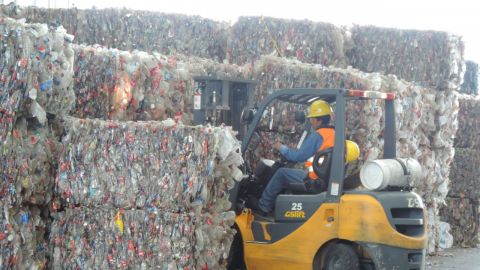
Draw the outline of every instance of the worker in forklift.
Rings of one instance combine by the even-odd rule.
[[[308,116],[311,126],[317,132],[312,132],[305,140],[299,149],[295,149],[289,148],[277,141],[273,146],[276,149],[289,161],[294,162],[305,162],[305,166],[307,170],[296,169],[292,168],[279,168],[273,175],[262,194],[260,199],[253,198],[248,201],[246,206],[254,210],[264,216],[272,211],[275,201],[277,195],[291,183],[307,183],[304,181],[310,179],[318,182],[317,185],[326,185],[325,179],[319,179],[313,170],[313,158],[316,152],[326,149],[334,145],[335,132],[333,127],[329,125],[332,113],[332,109],[326,101],[320,100],[316,100],[310,106]]]

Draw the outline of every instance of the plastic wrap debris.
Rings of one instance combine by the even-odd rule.
[[[436,254],[439,248],[438,244],[440,240],[439,231],[439,225],[440,221],[438,205],[428,203],[425,205],[426,209],[426,228],[428,232],[427,245],[427,250],[426,250],[428,254]]]
[[[151,52],[155,51],[165,54],[178,53],[203,57],[222,62],[225,57],[229,27],[227,23],[219,22],[197,16],[189,16],[177,14],[168,14],[157,12],[127,10],[129,9],[90,9],[86,10],[68,9],[48,9],[32,7],[20,8],[8,8],[4,6],[2,11],[8,16],[18,18],[25,18],[29,21],[45,23],[56,26],[62,25],[75,36],[76,44],[99,44],[103,46],[125,50],[141,50]]]
[[[0,94],[0,107],[10,112],[29,113],[44,120],[45,112],[56,114],[65,114],[71,109],[75,101],[75,96],[73,90],[73,51],[69,42],[64,38],[68,35],[63,27],[49,28],[44,24],[27,24],[22,20],[17,20],[1,17],[0,31],[3,37],[0,41],[2,52],[0,58],[0,83],[1,87]]]
[[[234,24],[231,30],[232,34],[229,40],[229,44],[228,53],[231,54],[231,62],[240,64],[251,63],[258,59],[263,55],[273,55],[291,58],[295,58],[303,62],[321,64],[326,66],[333,65],[341,67],[346,67],[345,51],[352,42],[347,32],[340,28],[328,23],[322,23],[303,20],[304,21],[259,17],[240,17],[238,21]]]
[[[475,97],[468,95],[459,95],[459,107],[460,107],[458,115],[458,131],[456,135],[454,146],[457,148],[471,148],[480,149],[480,97]]]
[[[447,249],[452,247],[453,245],[453,237],[450,233],[450,231],[451,229],[449,224],[445,222],[440,221],[439,224],[439,235],[440,233],[439,242],[439,248],[443,249]]]
[[[479,242],[480,212],[480,207],[479,200],[474,200],[467,198],[456,198],[448,197],[446,201],[446,206],[441,211],[441,216],[443,220],[449,223],[451,228],[450,233],[452,234],[454,241],[454,246],[465,247],[476,247]]]
[[[63,139],[65,150],[59,159],[59,170],[56,182],[56,190],[65,205],[78,204],[85,206],[94,206],[99,205],[130,208],[157,207],[163,209],[172,209],[176,207],[180,210],[198,205],[204,207],[214,201],[218,204],[230,204],[226,198],[228,188],[233,186],[231,170],[228,178],[223,179],[221,183],[215,184],[216,152],[223,147],[217,145],[219,141],[226,142],[221,137],[225,135],[221,128],[199,127],[189,127],[180,125],[166,126],[160,122],[116,122],[96,120],[84,120],[73,118],[66,118],[67,135]],[[225,198],[221,202],[220,197]]]
[[[0,197],[3,202],[7,202],[11,205],[19,205],[22,203],[26,203],[38,205],[44,205],[48,203],[52,197],[54,173],[53,156],[57,146],[55,141],[51,136],[48,129],[41,127],[27,127],[27,122],[23,117],[17,120],[16,125],[10,133],[2,148],[2,153],[0,153],[0,160],[2,164],[2,176],[3,180],[0,184]]]
[[[451,182],[450,184],[449,197],[462,197],[480,200],[480,189],[476,187],[480,187],[480,149],[455,148],[455,155],[451,169],[450,176]]]
[[[50,236],[50,243],[52,247],[52,262],[51,269],[175,269],[221,269],[219,262],[225,261],[232,239],[233,233],[229,226],[233,224],[233,211],[215,215],[192,213],[171,213],[152,208],[141,210],[106,209],[100,208],[77,208],[55,213]]]
[[[356,26],[351,29],[354,44],[353,48],[347,55],[350,65],[366,72],[380,72],[384,74],[393,74],[410,82],[419,82],[424,85],[438,89],[456,89],[460,87],[465,69],[463,61],[464,44],[460,37],[443,32],[392,29],[369,26]]]
[[[466,69],[463,80],[463,84],[461,86],[460,92],[467,94],[477,95],[479,92],[478,83],[478,79],[480,74],[479,72],[479,68],[478,64],[472,61],[466,61]]]
[[[47,260],[46,259],[47,245],[45,238],[46,227],[39,209],[35,207],[13,207],[0,200],[0,269],[46,269]]]

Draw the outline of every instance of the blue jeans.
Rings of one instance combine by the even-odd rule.
[[[288,168],[279,168],[272,177],[269,182],[267,186],[263,192],[261,197],[259,201],[259,206],[262,211],[267,212],[272,211],[277,195],[291,183],[304,183],[303,181],[307,175],[307,171],[298,169]]]

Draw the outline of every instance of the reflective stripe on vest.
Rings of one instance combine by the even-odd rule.
[[[323,143],[319,149],[316,151],[319,152],[328,148],[333,147],[334,143],[335,133],[333,128],[320,128],[316,131],[323,139]],[[309,178],[314,180],[319,178],[318,177],[313,170],[313,162],[314,156],[312,156],[305,162],[305,166],[308,170],[308,172]],[[321,158],[319,161],[321,164],[323,161]]]

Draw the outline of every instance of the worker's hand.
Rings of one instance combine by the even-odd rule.
[[[276,143],[272,146],[277,150],[279,150],[282,144],[279,142],[274,142]]]

